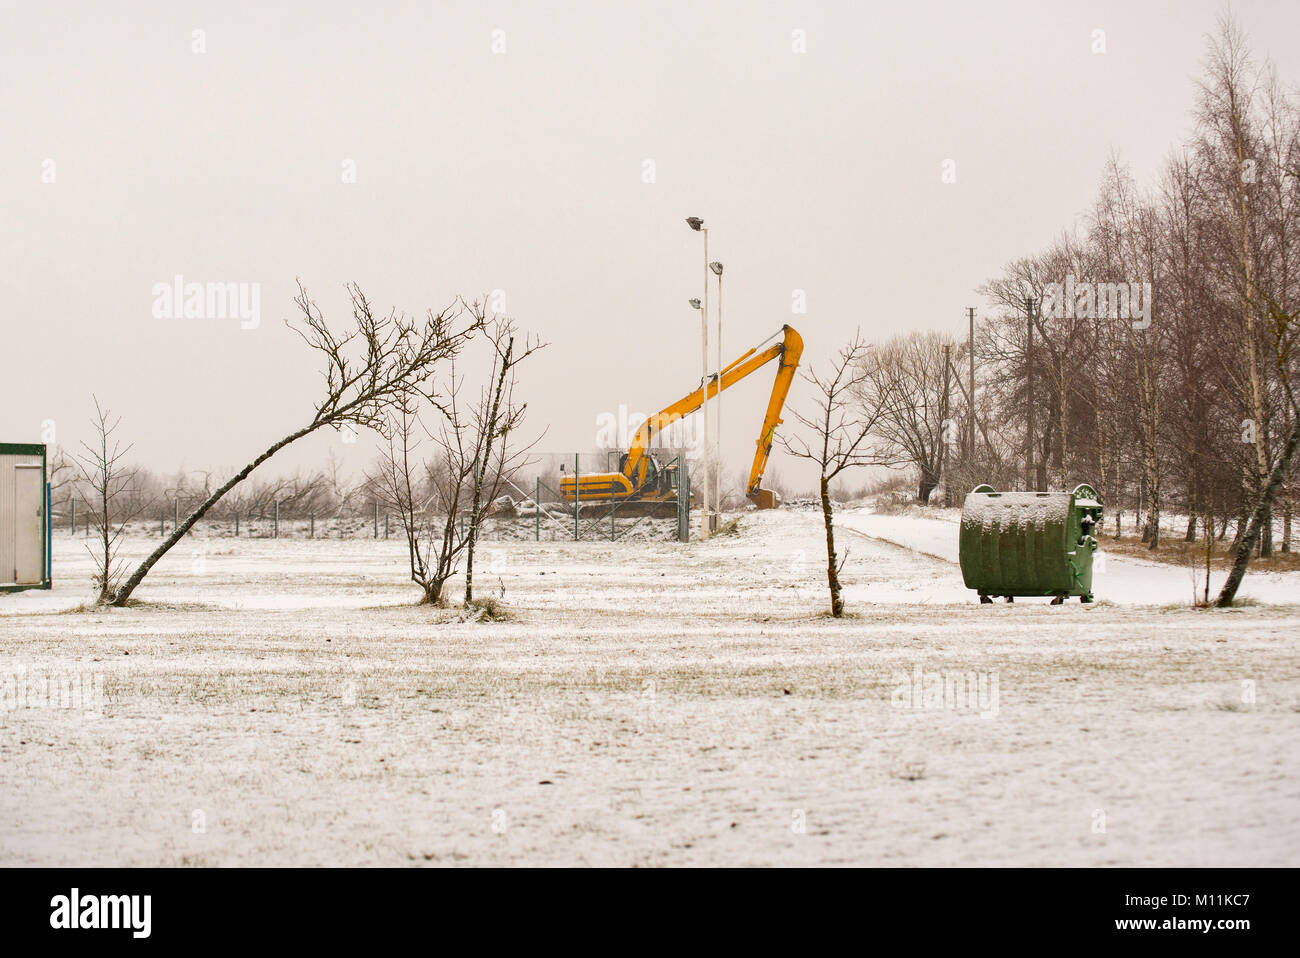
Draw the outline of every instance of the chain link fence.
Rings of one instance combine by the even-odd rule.
[[[689,540],[690,480],[684,457],[676,456],[658,465],[681,478],[669,498],[647,503],[644,499],[583,497],[581,502],[570,501],[561,489],[561,479],[571,469],[574,476],[598,472],[617,472],[611,454],[553,454],[541,457],[545,467],[533,476],[503,483],[506,492],[490,504],[479,534],[480,541],[552,541]],[[272,501],[257,508],[243,509],[217,504],[194,528],[208,538],[291,539],[404,539],[400,517],[379,502],[349,503],[342,508],[317,511],[292,502]],[[161,539],[171,534],[203,500],[197,497],[163,497],[127,523],[127,535]],[[56,536],[90,538],[96,534],[95,514],[85,500],[71,497],[56,505],[52,518]],[[459,522],[468,523],[468,514],[461,514]]]

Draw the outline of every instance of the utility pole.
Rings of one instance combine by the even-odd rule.
[[[970,401],[968,432],[969,450],[969,458],[972,463],[975,457],[976,443],[975,378],[974,343],[974,318],[975,308],[967,307],[969,323],[968,353],[969,367],[969,403]]]
[[[1025,297],[1027,324],[1027,336],[1025,357],[1026,369],[1026,398],[1027,420],[1026,449],[1026,491],[1034,489],[1033,446],[1034,421],[1032,345],[1033,341],[1033,298]]]
[[[951,504],[952,498],[952,491],[947,469],[950,398],[949,394],[950,374],[950,345],[944,344],[943,349],[943,391],[940,424],[939,475],[945,489],[945,504]]]

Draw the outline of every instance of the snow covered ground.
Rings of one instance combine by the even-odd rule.
[[[1245,591],[1270,604],[1220,611],[1189,611],[1190,575],[1130,560],[1110,559],[1094,606],[1031,601],[980,607],[960,583],[952,522],[856,512],[840,515],[850,618],[826,617],[824,537],[818,512],[781,511],[743,517],[740,534],[703,542],[501,542],[486,545],[478,584],[513,610],[514,621],[471,624],[453,610],[416,608],[397,540],[195,539],[163,559],[137,594],[143,604],[124,610],[78,610],[88,596],[89,561],[76,540],[56,541],[55,590],[0,596],[0,865],[489,864],[1293,865],[1300,861],[1300,622],[1295,575],[1247,579]],[[70,687],[66,700],[49,701],[41,682]],[[142,556],[154,543],[137,537],[127,551]]]

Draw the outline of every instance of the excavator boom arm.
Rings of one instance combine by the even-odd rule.
[[[757,448],[746,491],[747,496],[753,499],[760,494],[760,485],[773,444],[776,427],[783,422],[781,414],[802,354],[803,342],[798,333],[788,325],[783,327],[785,333],[779,366],[760,435],[757,441]]]
[[[774,497],[769,493],[764,498],[759,487],[772,446],[776,426],[782,423],[781,413],[802,353],[803,341],[797,331],[785,324],[782,328],[783,340],[759,353],[758,347],[749,350],[696,390],[647,419],[638,429],[625,460],[623,472],[636,488],[645,482],[647,465],[646,452],[654,435],[685,416],[699,409],[707,400],[738,382],[773,359],[780,357],[780,363],[757,444],[757,448],[748,482],[747,495],[761,505],[774,503]]]

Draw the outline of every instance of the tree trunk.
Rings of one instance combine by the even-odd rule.
[[[1232,568],[1216,602],[1219,607],[1231,606],[1247,569],[1252,554],[1266,520],[1271,514],[1270,505],[1289,470],[1297,446],[1300,442],[1300,419],[1297,419],[1288,437],[1281,457],[1269,475],[1268,480],[1260,495],[1244,535],[1240,537]]]
[[[833,528],[833,510],[829,490],[829,481],[824,475],[821,479],[820,488],[827,547],[827,567],[828,583],[831,600],[831,610],[833,617],[841,617],[844,609],[841,586],[838,575],[838,563],[835,548]]]
[[[105,447],[103,473],[103,486],[101,490],[101,503],[103,563],[103,577],[101,583],[99,596],[97,601],[100,605],[107,603],[111,598],[110,592],[111,554],[109,503],[109,488],[110,480],[107,453],[107,447]]]
[[[473,600],[473,563],[478,530],[482,515],[482,495],[483,479],[490,465],[493,443],[498,426],[501,400],[505,382],[512,365],[513,337],[508,340],[489,407],[487,423],[482,426],[486,431],[483,452],[475,477],[471,513],[471,521],[466,552],[466,585],[464,603],[467,607]],[[578,506],[575,486],[575,513]]]
[[[441,604],[442,596],[442,592],[445,580],[429,580],[423,586],[423,599],[421,604],[437,606]]]
[[[1281,498],[1283,514],[1283,525],[1281,551],[1285,553],[1289,552],[1292,533],[1293,502],[1292,497],[1292,475],[1289,470],[1281,486]],[[1289,432],[1291,425],[1291,416],[1289,412],[1285,416],[1286,427]]]
[[[274,444],[208,497],[201,505],[173,530],[172,534],[146,559],[135,570],[130,577],[111,599],[111,605],[122,606],[151,569],[189,530],[208,510],[236,485],[243,480],[258,466],[288,444],[311,433],[325,423],[315,423],[289,435]]]
[[[1206,543],[1205,564],[1205,580],[1202,603],[1205,607],[1209,605],[1209,597],[1214,541],[1214,519],[1212,505],[1204,521]]]
[[[1060,409],[1059,424],[1059,451],[1060,459],[1059,464],[1060,488],[1064,490],[1068,484],[1067,459],[1068,417],[1069,408],[1067,379],[1065,367],[1065,354],[1063,346],[1060,360],[1058,381],[1059,387],[1059,405]]]
[[[1234,536],[1229,547],[1229,551],[1236,552],[1240,546],[1248,523],[1248,515],[1245,510],[1243,502],[1239,510],[1233,526]]]
[[[1282,499],[1283,505],[1283,527],[1281,551],[1285,553],[1290,552],[1290,544],[1292,536],[1292,506],[1289,477],[1283,485]]]
[[[1148,548],[1153,551],[1159,548],[1160,542],[1160,521],[1161,517],[1160,506],[1160,495],[1157,477],[1157,486],[1153,488],[1149,497],[1149,510],[1147,520],[1149,535]]]
[[[917,496],[917,501],[922,504],[928,504],[931,496],[938,483],[938,474],[923,468],[921,472]]]

